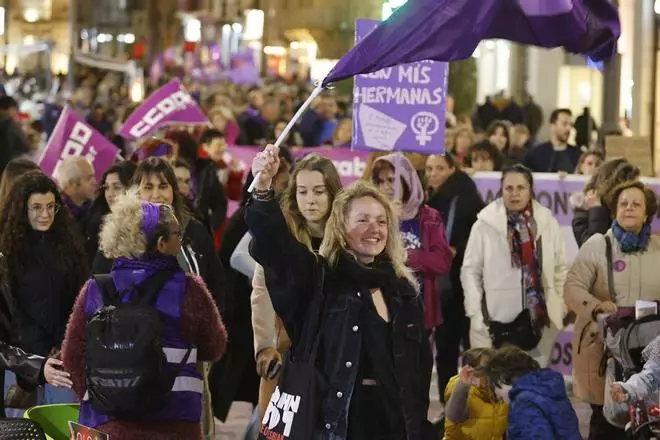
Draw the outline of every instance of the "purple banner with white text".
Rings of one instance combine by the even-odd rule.
[[[129,117],[119,131],[120,136],[128,140],[135,140],[150,135],[165,125],[208,125],[209,121],[194,99],[184,87],[178,79],[174,79],[150,95]]]
[[[54,178],[61,163],[66,158],[72,156],[82,156],[88,159],[94,166],[97,181],[101,179],[102,175],[117,159],[119,152],[115,145],[89,125],[78,115],[66,106],[61,114],[44,150],[38,162],[40,167],[44,173]]]
[[[404,151],[418,152],[424,154],[443,154],[444,147],[448,63],[435,61],[422,61],[415,63],[392,66],[370,74],[355,76],[353,114],[353,131],[352,148],[357,150]],[[381,23],[373,20],[357,20],[356,25],[356,44],[362,40]]]

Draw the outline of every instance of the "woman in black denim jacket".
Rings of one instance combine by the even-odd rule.
[[[275,310],[282,320],[295,348],[311,339],[304,329],[312,327],[306,322],[315,303],[322,297],[320,350],[316,366],[321,383],[321,410],[317,422],[317,440],[424,440],[434,438],[433,430],[427,419],[432,363],[430,347],[425,331],[423,310],[415,277],[405,265],[405,255],[399,235],[398,223],[386,198],[372,184],[357,182],[340,192],[333,203],[319,257],[295,240],[289,231],[270,187],[271,179],[278,167],[277,148],[270,146],[253,161],[253,174],[260,173],[253,196],[246,209],[246,221],[252,235],[251,254],[263,267],[270,296]],[[321,284],[319,276],[322,270],[326,272]]]

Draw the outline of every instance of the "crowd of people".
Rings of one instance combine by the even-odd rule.
[[[522,115],[500,102],[480,107],[472,119],[447,114],[446,155],[373,154],[362,179],[344,188],[334,162],[316,153],[304,154],[304,147],[351,145],[350,101],[332,93],[321,95],[279,149],[272,145],[309,87],[296,83],[275,82],[260,89],[245,90],[226,84],[198,95],[213,127],[202,129],[174,128],[131,146],[116,136],[116,111],[92,103],[98,83],[89,79],[72,103],[89,108],[88,122],[117,145],[125,157],[96,177],[94,165],[82,156],[65,159],[51,179],[34,162],[39,146],[34,133],[45,129],[44,120],[21,126],[18,102],[7,96],[0,98],[0,137],[6,140],[0,156],[0,287],[2,291],[0,359],[7,370],[5,406],[19,409],[39,404],[80,402],[80,422],[116,438],[213,439],[215,419],[226,420],[233,401],[250,402],[271,431],[277,423],[266,423],[283,404],[278,398],[308,380],[313,382],[300,397],[317,399],[308,438],[352,440],[501,439],[580,439],[579,424],[561,375],[547,368],[555,339],[570,314],[575,316],[574,383],[576,397],[592,405],[589,439],[624,439],[626,433],[602,416],[606,394],[621,402],[657,389],[657,349],[651,351],[642,375],[607,387],[599,365],[606,354],[598,331],[598,316],[634,306],[637,300],[660,301],[660,277],[653,268],[660,247],[649,226],[657,210],[656,195],[639,180],[639,169],[624,158],[605,161],[600,148],[572,146],[573,116],[564,108],[550,114],[550,142],[534,144],[541,122],[531,101]],[[534,198],[534,173],[584,174],[590,177],[584,191],[573,195],[573,230],[580,249],[574,262],[567,261],[564,238],[556,218]],[[115,357],[124,350],[154,350],[141,339],[128,345],[99,343],[129,338],[111,319],[135,319],[131,307],[142,307],[133,331],[152,335],[151,318],[160,322],[158,350],[165,354],[150,366],[167,375],[137,381],[120,393],[107,369],[153,359],[147,355]],[[486,205],[470,175],[476,171],[501,171],[500,194]],[[228,145],[264,146],[247,170],[230,155]],[[444,418],[427,421],[432,370],[436,372]],[[606,242],[622,268],[609,278]],[[316,374],[295,376],[307,358]],[[126,89],[119,87],[109,102],[124,102]]]

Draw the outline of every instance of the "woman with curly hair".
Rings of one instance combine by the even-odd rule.
[[[110,276],[116,292],[120,292],[120,301],[126,302],[140,292],[140,287],[166,272],[164,284],[158,292],[153,305],[161,318],[161,342],[168,369],[176,369],[176,380],[162,406],[144,409],[127,420],[120,417],[111,417],[96,405],[93,391],[87,393],[88,375],[87,359],[94,356],[94,352],[86,352],[86,322],[102,307],[104,300],[99,284],[93,279],[86,283],[76,301],[67,330],[62,356],[71,373],[75,392],[81,400],[79,422],[108,434],[113,440],[147,438],[161,440],[201,440],[203,378],[195,366],[196,361],[215,361],[223,354],[226,342],[226,332],[212,299],[202,280],[194,274],[184,274],[176,258],[181,248],[182,228],[171,206],[140,201],[135,195],[128,194],[120,197],[104,220],[100,235],[100,247],[105,256],[115,260]]]
[[[63,202],[56,184],[46,175],[32,171],[18,179],[10,191],[7,202],[0,207],[0,250],[5,258],[2,265],[2,276],[9,286],[15,300],[12,342],[25,351],[45,356],[58,351],[61,345],[67,321],[77,294],[88,275],[88,266],[84,251],[83,240],[69,211],[62,208]],[[73,396],[65,391],[58,391],[46,386],[45,403],[70,402]]]
[[[581,247],[593,234],[604,234],[610,227],[612,220],[612,213],[603,202],[617,185],[627,181],[638,180],[640,176],[639,168],[624,158],[614,158],[603,163],[591,177],[584,189],[582,198],[573,196],[571,202],[574,209],[574,216],[572,222],[572,228],[577,244]]]

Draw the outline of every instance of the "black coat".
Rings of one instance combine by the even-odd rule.
[[[224,221],[227,213],[228,202],[223,185],[219,181],[215,164],[210,159],[198,159],[195,164],[197,188],[195,206],[197,210],[202,217],[203,222],[212,232],[220,227]]]
[[[593,235],[598,233],[605,234],[609,229],[612,222],[612,218],[609,209],[605,206],[597,206],[587,210],[580,208],[575,208],[572,223],[572,229],[579,248]]]
[[[4,370],[8,370],[14,372],[17,377],[17,381],[21,388],[29,391],[38,385],[45,383],[43,373],[43,369],[45,362],[45,358],[38,356],[28,354],[18,348],[8,345],[4,342],[0,340],[0,389],[4,389]],[[0,400],[0,418],[5,417],[4,404],[4,398]]]
[[[338,271],[328,267],[324,282],[320,282],[321,266],[328,264],[295,239],[289,231],[277,201],[251,202],[246,209],[246,221],[253,236],[250,253],[264,268],[266,282],[275,311],[282,320],[292,343],[292,350],[308,353],[314,339],[308,329],[318,327],[319,318],[313,311],[323,310],[319,354],[316,365],[320,380],[321,412],[317,421],[317,429],[323,432],[331,432],[344,439],[347,435],[350,398],[359,372],[362,337],[360,316],[364,305],[360,286],[353,285]],[[432,363],[432,356],[425,329],[423,307],[420,297],[406,280],[397,280],[386,300],[391,318],[392,338],[392,352],[382,354],[392,356],[405,427],[408,440],[420,440],[434,437],[427,419]],[[324,303],[323,309],[319,309],[319,303]]]
[[[443,224],[447,224],[453,198],[458,196],[452,233],[448,239],[450,244],[457,252],[452,262],[451,279],[456,292],[462,297],[462,291],[460,279],[460,272],[471,229],[477,219],[477,215],[485,206],[474,180],[464,172],[456,170],[445,182],[429,199],[428,205],[442,214]]]
[[[244,210],[241,206],[232,216],[227,223],[219,254],[221,262],[227,275],[227,287],[231,301],[227,306],[227,313],[222,317],[228,333],[228,348],[223,358],[212,367],[210,378],[210,384],[212,396],[212,402],[215,418],[225,421],[233,401],[242,401],[256,404],[258,400],[259,384],[260,379],[256,372],[252,322],[252,314],[250,298],[252,290],[251,282],[246,276],[231,268],[230,263],[231,256],[240,241],[248,230],[244,218]]]

